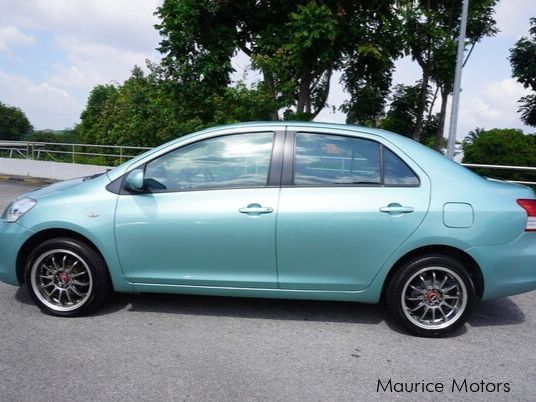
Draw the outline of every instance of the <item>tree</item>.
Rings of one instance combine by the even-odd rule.
[[[402,2],[403,6],[401,10],[404,16],[404,23],[407,47],[407,51],[419,65],[422,71],[421,87],[417,112],[415,130],[412,137],[416,140],[420,141],[425,121],[425,115],[434,106],[436,94],[430,99],[429,88],[430,81],[434,82],[441,97],[441,101],[435,141],[437,148],[442,142],[448,96],[452,91],[454,76],[457,41],[459,33],[462,0],[409,0]],[[476,43],[486,36],[494,36],[497,32],[496,23],[493,17],[494,10],[497,0],[471,0],[469,4],[466,39],[466,46],[470,46],[469,56]]]
[[[419,105],[422,87],[421,83],[412,86],[404,85],[398,85],[394,87],[391,104],[385,118],[381,120],[380,127],[384,129],[396,132],[411,138],[415,130],[418,121],[419,109]],[[419,124],[422,124],[420,141],[432,147],[435,140],[435,134],[437,127],[437,116],[430,114]],[[427,89],[427,99],[431,92],[430,88]]]
[[[479,137],[481,133],[485,132],[486,131],[482,128],[478,127],[473,130],[472,130],[467,134],[463,140],[463,144],[471,144],[475,142]]]
[[[530,166],[536,166],[536,136],[532,135],[524,135],[521,130],[513,129],[494,129],[490,130],[480,130],[477,137],[470,142],[463,143],[464,154],[463,163],[471,163],[497,165]],[[532,173],[516,172],[502,170],[480,169],[478,172],[484,175],[496,178],[519,180],[536,180],[536,174]]]
[[[62,143],[80,143],[76,130],[72,129],[54,130],[46,129],[44,130],[35,130],[23,138],[28,141],[37,142]]]
[[[266,1],[247,0],[239,2],[223,1],[166,0],[156,12],[162,22],[156,26],[163,38],[159,49],[164,55],[158,72],[162,78],[173,80],[196,101],[214,94],[221,96],[230,82],[231,58],[240,50],[250,58],[252,68],[262,73],[262,81],[255,89],[269,97],[272,106],[271,119],[279,119],[279,109],[284,109],[285,118],[313,119],[324,107],[329,93],[331,74],[336,70],[343,71],[343,83],[351,95],[351,99],[344,107],[345,112],[353,114],[351,120],[361,120],[368,115],[376,116],[382,110],[390,82],[390,75],[393,65],[392,60],[401,53],[402,45],[398,35],[395,3],[378,0],[340,0],[320,1],[310,0],[292,1],[288,0]],[[362,105],[370,103],[370,97],[378,104],[373,110],[363,111]]]
[[[181,135],[186,130],[195,130],[201,126],[201,122],[192,123],[181,114],[180,105],[175,103],[171,93],[165,83],[157,81],[152,75],[146,76],[140,67],[135,66],[129,79],[121,85],[100,85],[94,88],[89,97],[87,105],[81,116],[81,122],[77,128],[78,134],[83,143],[108,145],[143,146],[150,147],[155,146]]]
[[[524,87],[529,89],[535,93],[523,97],[518,101],[521,105],[518,111],[521,113],[521,119],[525,124],[536,127],[536,19],[531,17],[530,22],[529,37],[521,37],[510,51],[510,55],[509,59],[512,67],[512,75],[518,82],[522,83]]]
[[[25,114],[20,108],[7,106],[0,101],[0,140],[22,140],[24,136],[32,132],[33,128]]]
[[[131,77],[120,85],[101,85],[94,88],[89,97],[87,106],[81,115],[81,122],[76,130],[82,142],[100,145],[118,145],[148,147],[153,147],[183,135],[209,126],[251,120],[266,120],[270,118],[272,106],[264,91],[253,88],[249,89],[242,83],[225,88],[221,93],[206,93],[206,98],[198,99],[197,105],[193,105],[187,95],[178,90],[172,82],[158,79],[153,73],[146,75],[140,67],[134,67]]]
[[[101,140],[109,130],[110,121],[108,111],[117,96],[117,88],[113,85],[109,84],[107,85],[98,85],[90,93],[86,107],[81,114],[81,122],[76,128],[79,137],[83,143],[94,144],[106,144],[106,142]]]
[[[285,119],[312,120],[326,105],[333,71],[342,72],[340,81],[351,97],[339,107],[347,114],[347,122],[388,127],[400,132],[412,133],[413,137],[430,145],[434,143],[429,134],[435,129],[440,135],[435,141],[437,148],[442,142],[442,130],[446,108],[446,99],[451,90],[454,67],[455,39],[461,0],[443,0],[436,2],[420,0],[325,0],[247,0],[236,2],[221,0],[164,0],[156,12],[161,22],[156,26],[162,37],[159,49],[163,56],[159,64],[148,64],[150,73],[146,75],[139,68],[134,70],[131,77],[121,85],[100,85],[91,94],[79,128],[82,141],[96,143],[152,146],[194,130],[212,125],[246,120]],[[403,54],[405,48],[423,68],[423,79],[418,89],[402,88],[393,95],[392,109],[383,120],[395,59]],[[481,36],[494,34],[493,6],[497,0],[472,0],[468,33],[469,43],[474,44]],[[239,52],[249,57],[251,68],[259,73],[259,81],[249,85],[231,82],[231,58]],[[437,115],[432,114],[434,99],[431,83],[442,90],[441,112]]]

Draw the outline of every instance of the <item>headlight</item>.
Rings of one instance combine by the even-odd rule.
[[[27,212],[34,206],[36,205],[37,201],[33,199],[29,198],[22,198],[15,201],[8,207],[6,215],[6,221],[11,223],[16,221]]]

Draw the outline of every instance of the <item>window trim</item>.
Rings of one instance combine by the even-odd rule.
[[[421,187],[422,181],[420,177],[415,171],[399,154],[388,147],[378,140],[359,136],[349,135],[342,133],[321,132],[319,131],[294,130],[287,132],[285,143],[282,179],[281,183],[281,187],[288,188],[288,187],[301,188],[328,187],[346,188],[347,187],[366,187],[377,188],[381,187],[392,188],[414,188]],[[337,183],[327,184],[322,183],[308,184],[294,184],[294,172],[296,156],[296,134],[308,134],[344,137],[374,142],[378,144],[380,148],[380,183],[352,183],[346,184],[342,183],[338,184]],[[415,176],[418,180],[418,184],[384,184],[385,177],[384,156],[384,149],[388,150],[401,160]]]

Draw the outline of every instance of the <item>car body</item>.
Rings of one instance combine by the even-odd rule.
[[[4,212],[0,221],[0,280],[15,285],[26,283],[37,305],[46,313],[63,316],[88,314],[104,302],[110,292],[152,292],[257,297],[334,300],[376,303],[384,299],[394,319],[411,333],[426,336],[444,336],[464,324],[476,300],[503,297],[536,289],[535,195],[530,187],[485,179],[409,138],[381,130],[347,125],[292,122],[259,122],[217,127],[178,138],[101,175],[62,182],[19,196]]]

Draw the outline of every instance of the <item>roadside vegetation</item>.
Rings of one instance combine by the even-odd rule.
[[[463,163],[498,165],[536,167],[536,135],[525,135],[521,130],[511,129],[497,129],[485,130],[477,128],[469,133],[463,141],[464,156]],[[474,168],[476,172],[484,176],[500,179],[536,182],[536,172]]]

